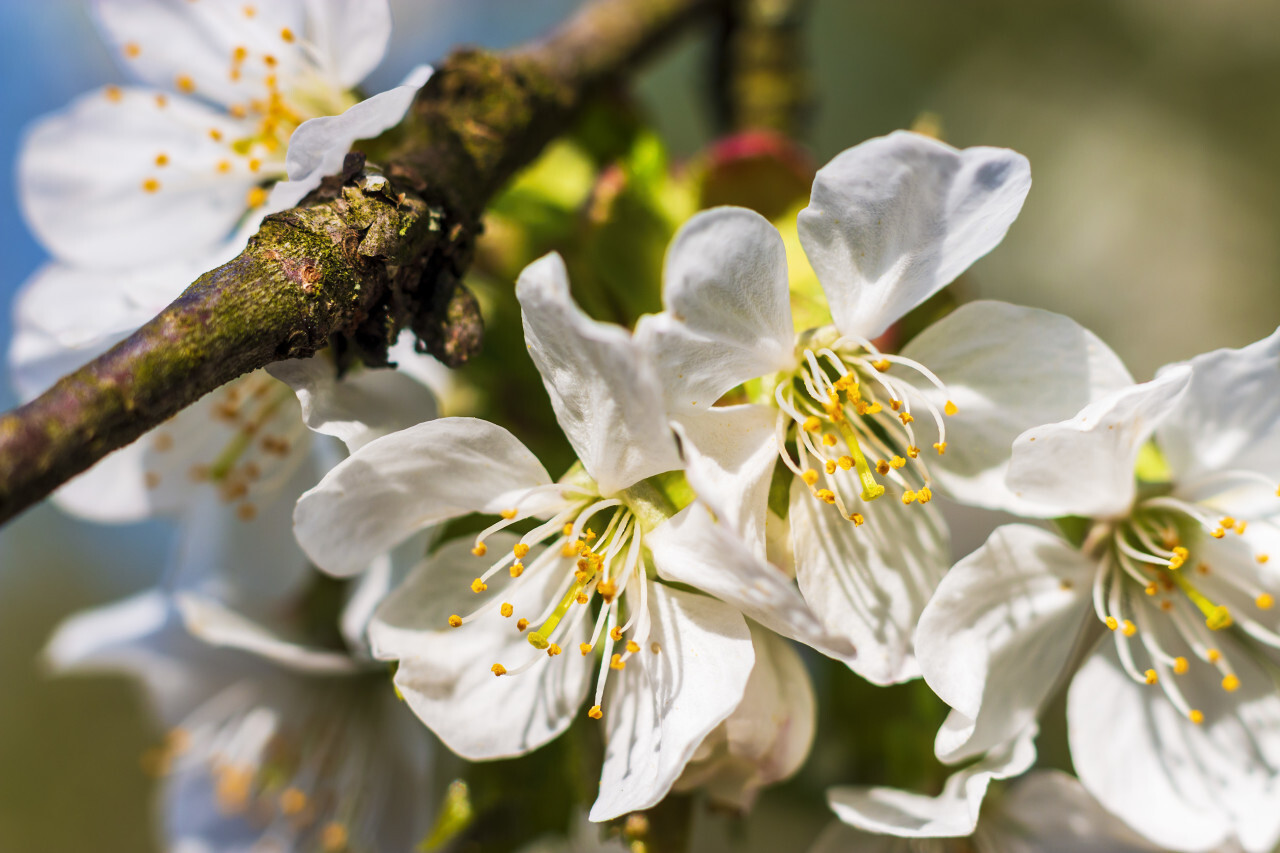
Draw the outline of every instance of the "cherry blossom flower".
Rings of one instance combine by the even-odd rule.
[[[294,520],[299,542],[321,568],[345,577],[423,527],[474,514],[498,517],[471,539],[449,541],[419,567],[377,612],[370,631],[375,654],[399,661],[396,683],[413,709],[456,753],[473,760],[517,755],[536,748],[564,731],[581,705],[607,728],[600,794],[590,815],[597,821],[653,805],[667,793],[706,736],[740,705],[754,661],[751,636],[737,607],[660,582],[660,557],[649,555],[649,542],[674,510],[656,478],[681,466],[675,441],[666,421],[657,380],[627,331],[589,319],[570,299],[564,263],[553,254],[526,268],[517,286],[527,343],[566,436],[581,462],[555,483],[531,452],[505,429],[481,420],[447,417],[372,441],[338,466],[299,501]],[[794,591],[781,588],[774,624],[813,622]],[[741,579],[739,596],[754,596],[748,578]]]
[[[1280,421],[1276,410],[1280,380],[1280,333],[1243,349],[1215,351],[1161,370],[1153,381],[1123,388],[1087,406],[1069,420],[1028,430],[1015,443],[1008,484],[1017,492],[1062,514],[1088,518],[1088,531],[1079,550],[1048,531],[1023,525],[1004,526],[946,576],[921,619],[916,643],[926,681],[954,709],[936,740],[943,760],[961,761],[1031,724],[1056,688],[1069,679],[1068,726],[1074,764],[1083,784],[1109,809],[1159,845],[1193,852],[1235,842],[1248,851],[1270,851],[1280,839],[1280,697],[1274,675],[1280,640],[1274,609],[1280,581],[1269,562],[1279,546]]]
[[[187,597],[177,600],[155,589],[124,601],[75,615],[61,625],[45,652],[48,661],[61,672],[122,673],[136,678],[145,686],[155,717],[168,729],[162,744],[144,753],[143,767],[162,779],[159,811],[168,850],[228,852],[310,850],[404,851],[424,837],[432,809],[432,744],[386,684],[380,664],[302,642],[252,622],[209,600]]]
[[[897,133],[847,150],[818,172],[809,206],[799,215],[800,239],[826,293],[835,325],[793,331],[783,241],[768,221],[746,209],[720,208],[698,215],[680,230],[667,253],[663,314],[641,319],[636,335],[659,367],[669,411],[681,439],[689,481],[720,519],[741,534],[760,557],[766,556],[769,494],[775,482],[789,490],[790,551],[800,589],[828,631],[845,637],[860,649],[852,668],[875,683],[890,683],[918,676],[910,642],[920,612],[949,561],[945,525],[933,504],[934,488],[981,507],[1029,509],[1002,485],[1012,439],[1027,427],[1071,413],[1104,391],[1130,381],[1118,359],[1094,336],[1064,316],[993,302],[969,303],[927,329],[896,354],[873,343],[905,313],[951,281],[1001,240],[1021,206],[1030,184],[1027,162],[1013,151],[988,148],[956,149],[915,134]]]
[[[64,111],[45,117],[30,128],[18,162],[20,197],[27,221],[45,247],[63,262],[96,270],[128,268],[214,253],[241,224],[250,232],[264,213],[293,206],[327,174],[336,173],[354,140],[374,137],[400,121],[429,71],[418,69],[402,85],[363,101],[354,88],[381,60],[392,25],[386,0],[274,0],[258,3],[224,0],[95,0],[93,7],[105,35],[139,85],[106,87],[77,99]]]

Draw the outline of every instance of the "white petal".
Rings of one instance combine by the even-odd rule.
[[[637,344],[623,328],[593,321],[571,300],[565,263],[552,253],[529,265],[521,274],[515,291],[522,308],[526,344],[539,370],[562,429],[589,474],[598,484],[605,497],[648,477],[681,467],[676,445],[665,416],[661,386]]]
[[[919,668],[913,653],[913,636],[921,611],[950,562],[945,525],[933,506],[903,506],[893,486],[878,500],[864,504],[865,525],[857,528],[834,508],[814,498],[798,477],[792,485],[789,514],[796,560],[796,575],[802,594],[830,633],[847,638],[857,650],[857,658],[848,664],[857,673],[875,684],[892,684],[919,676]]]
[[[358,671],[356,664],[348,654],[311,647],[292,641],[211,599],[197,595],[179,594],[175,600],[187,629],[193,634],[213,646],[238,649],[274,662],[294,671],[318,674],[344,674]]]
[[[337,466],[299,500],[294,516],[295,533],[304,550],[320,568],[342,577],[363,571],[375,556],[391,549],[414,532],[439,521],[476,512],[497,513],[511,505],[512,493],[551,482],[549,476],[534,456],[510,432],[488,422],[467,418],[434,420],[370,442]]]
[[[1189,386],[1190,371],[1185,368],[1166,372],[1152,381],[1120,390],[1088,405],[1071,419],[1027,430],[1014,441],[1007,483],[1016,496],[1052,509],[1055,514],[1105,518],[1125,514],[1134,500],[1134,468],[1141,446],[1170,414]]]
[[[139,678],[147,688],[148,696],[158,717],[168,725],[174,725],[207,697],[227,683],[227,674],[216,660],[216,653],[189,635],[169,597],[158,590],[151,590],[125,600],[71,615],[57,627],[43,652],[44,662],[58,673],[122,673]]]
[[[354,105],[339,115],[314,118],[302,123],[294,132],[289,141],[286,165],[289,181],[278,185],[272,192],[272,204],[283,203],[284,194],[289,194],[290,207],[320,184],[322,177],[341,173],[344,159],[356,141],[375,137],[401,122],[422,83],[415,85],[404,85],[382,92]]]
[[[1012,741],[992,750],[979,761],[952,774],[938,797],[930,797],[892,788],[833,788],[828,791],[828,803],[843,822],[868,831],[915,838],[953,837],[968,836],[974,832],[985,795],[991,781],[1016,776],[1030,768],[1036,757],[1034,742],[1036,730],[1033,725]]]
[[[1011,786],[1000,803],[999,823],[1009,826],[1009,833],[1024,844],[1027,850],[1048,853],[1088,853],[1093,850],[1108,853],[1155,853],[1159,848],[1143,839],[1103,808],[1074,777],[1057,770],[1040,770],[1028,774]]]
[[[950,853],[952,848],[948,841],[940,839],[909,839],[863,832],[838,821],[833,821],[821,834],[808,853]]]
[[[611,674],[605,708],[606,741],[599,796],[590,810],[590,820],[603,821],[657,804],[668,792],[703,739],[740,704],[755,657],[746,623],[737,612],[716,600],[650,582],[648,605],[653,626],[646,647],[630,659],[624,671]]]
[[[1157,431],[1157,438],[1176,480],[1191,479],[1229,469],[1248,469],[1280,478],[1280,329],[1271,336],[1241,349],[1223,349],[1200,355],[1187,362],[1193,372],[1187,394]],[[1163,371],[1175,370],[1178,366],[1168,366]]]
[[[799,215],[799,233],[806,253],[824,289],[837,327],[844,333],[873,338],[915,306],[946,285],[1000,242],[1017,216],[1030,187],[1030,166],[1024,157],[1011,150],[979,147],[959,150],[915,133],[899,132],[867,142],[841,153],[816,174],[810,204]]]
[[[458,754],[472,761],[526,754],[567,729],[589,689],[595,658],[582,656],[576,647],[588,637],[590,624],[585,621],[564,636],[562,654],[553,658],[533,647],[515,625],[519,616],[534,617],[554,598],[566,567],[557,562],[541,571],[530,571],[513,583],[502,573],[490,580],[487,592],[474,594],[468,585],[491,561],[473,556],[466,541],[453,541],[429,558],[380,606],[369,629],[376,656],[400,661],[395,682],[416,715]],[[494,600],[512,603],[515,615],[504,619],[495,606],[457,629],[447,626],[451,614],[465,615]],[[509,551],[518,539],[502,532],[489,540],[494,552]],[[495,677],[490,668],[497,662],[512,670],[534,658],[538,661],[525,672]],[[536,555],[527,558],[531,566]]]
[[[146,488],[145,477],[149,438],[145,437],[109,454],[87,471],[69,480],[53,494],[52,499],[59,508],[75,516],[102,523],[115,524],[137,522],[152,517],[158,510],[153,494]]]
[[[274,72],[287,93],[293,80],[312,66],[301,44],[307,33],[303,0],[273,0],[255,3],[219,2],[183,2],[179,0],[94,0],[94,11],[103,29],[123,54],[126,70],[158,88],[179,89],[179,77],[187,77],[196,94],[224,105],[244,104],[266,95],[265,76]],[[233,75],[233,55],[238,47],[248,51],[244,61],[238,64],[239,75]],[[291,42],[284,38],[285,27],[296,36]],[[271,56],[275,64],[268,65],[265,57]],[[324,81],[330,88],[335,81]]]
[[[699,498],[705,502],[762,558],[766,550],[766,520],[768,509],[768,496],[773,472],[778,460],[775,432],[776,412],[768,406],[743,405],[726,407],[714,407],[671,424],[680,438],[687,480]]]
[[[370,568],[351,584],[340,619],[340,628],[343,637],[353,654],[363,657],[372,657],[367,634],[369,625],[377,608],[387,596],[403,582],[410,572],[423,560],[439,528],[432,528],[410,538],[387,554],[381,555],[370,564]]]
[[[637,338],[651,355],[661,376],[669,405],[675,410],[712,406],[724,393],[747,380],[783,369],[794,361],[785,247],[776,229],[760,215],[744,208],[720,207],[694,215],[674,236],[665,260],[663,300],[665,312],[644,318],[637,328]]]
[[[1066,316],[1000,302],[980,301],[968,303],[923,331],[903,349],[902,355],[929,367],[946,386],[946,392],[909,370],[893,367],[892,377],[909,382],[941,412],[949,400],[959,408],[956,415],[946,417],[947,452],[931,465],[931,473],[943,490],[968,504],[1032,515],[1036,507],[1016,498],[1004,484],[1013,442],[1020,433],[1033,427],[1068,419],[1094,400],[1132,384],[1132,378],[1116,354],[1095,335]],[[925,437],[920,447],[937,441],[930,418],[917,418],[918,429]]]
[[[807,670],[793,647],[780,636],[748,622],[756,658],[742,701],[732,714],[706,738],[672,790],[681,791],[704,789],[715,804],[744,812],[751,808],[761,788],[788,778],[797,771],[807,757],[813,741],[815,726],[815,697]]]
[[[128,267],[215,251],[247,209],[247,194],[264,176],[250,171],[245,161],[211,138],[211,129],[229,140],[244,134],[244,128],[233,120],[187,97],[168,95],[162,108],[153,89],[102,90],[78,98],[64,111],[44,117],[29,128],[18,163],[20,198],[27,220],[42,243],[61,259],[95,270]],[[218,170],[223,160],[232,165],[228,172]],[[162,155],[168,160],[165,166],[156,165]]]
[[[1112,643],[1104,643],[1077,675],[1068,694],[1068,730],[1074,766],[1083,784],[1103,805],[1160,846],[1181,851],[1205,851],[1235,837],[1248,853],[1269,852],[1280,840],[1280,700],[1268,675],[1248,661],[1247,654],[1232,645],[1222,648],[1237,668],[1242,685],[1234,695],[1220,689],[1216,669],[1196,663],[1179,681],[1183,693],[1203,710],[1206,720],[1199,727],[1183,717],[1157,687],[1136,684],[1121,669]]]
[[[923,613],[916,634],[916,651],[925,680],[938,695],[968,721],[968,727],[956,731],[956,719],[938,735],[939,758],[950,763],[982,753],[1033,725],[1044,702],[1066,674],[1066,669],[1089,616],[1095,564],[1052,533],[1026,525],[1016,524],[999,527],[982,547],[959,562],[945,575]]]
[[[661,577],[691,586],[719,598],[769,629],[808,645],[835,659],[854,667],[858,652],[842,633],[829,632],[801,597],[790,579],[784,573],[755,556],[725,524],[716,522],[703,506],[694,503],[655,529],[644,538],[652,552],[655,567]]]
[[[309,30],[308,41],[316,47],[324,68],[329,69],[331,77],[347,87],[354,87],[380,63],[385,53],[392,25],[389,3],[384,0],[306,0]]]
[[[306,359],[293,359],[269,365],[267,373],[291,386],[298,396],[305,422],[314,431],[341,439],[352,453],[375,439],[435,418],[438,413],[435,398],[430,390],[410,376],[392,369],[357,369],[338,380],[332,361],[325,356]]]

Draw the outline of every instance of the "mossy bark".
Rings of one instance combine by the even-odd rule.
[[[0,519],[3,523],[115,448],[122,447],[220,385],[279,359],[309,356],[339,335],[375,364],[398,329],[411,326],[431,352],[453,365],[465,360],[479,346],[481,325],[475,302],[460,283],[484,206],[501,185],[561,130],[595,89],[628,69],[650,49],[715,4],[718,0],[599,0],[587,6],[546,40],[504,55],[468,50],[451,55],[422,90],[404,124],[390,135],[397,140],[383,156],[387,182],[368,177],[362,157],[350,156],[343,175],[331,178],[299,208],[269,216],[241,256],[201,277],[161,314],[104,355],[62,379],[41,397],[0,417]]]

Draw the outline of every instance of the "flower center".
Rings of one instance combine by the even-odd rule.
[[[582,656],[598,653],[602,661],[589,717],[600,720],[605,687],[610,671],[621,671],[649,638],[650,628],[641,526],[634,512],[618,498],[604,499],[570,484],[559,483],[527,490],[515,507],[502,512],[502,519],[478,534],[472,554],[483,559],[488,553],[487,537],[531,515],[519,506],[552,490],[568,497],[569,504],[523,536],[471,583],[472,592],[486,592],[490,579],[505,570],[513,580],[527,573],[555,572],[562,576],[553,597],[540,614],[517,614],[513,605],[496,597],[466,616],[452,615],[447,622],[456,628],[479,619],[492,619],[495,609],[502,619],[515,619],[515,629],[526,634],[533,652],[526,661],[514,664],[495,662],[490,669],[497,676],[516,676],[530,669],[545,655],[556,657],[586,618],[594,619],[589,642],[581,642],[576,649]],[[542,549],[525,564],[535,547]],[[600,534],[590,525],[602,525]]]
[[[1160,686],[1179,712],[1196,724],[1204,722],[1204,713],[1186,698],[1176,679],[1197,667],[1213,667],[1222,689],[1234,693],[1242,682],[1219,639],[1223,631],[1237,636],[1236,631],[1274,648],[1280,648],[1280,636],[1263,623],[1275,603],[1274,596],[1263,588],[1249,568],[1265,565],[1271,557],[1256,547],[1256,537],[1249,535],[1250,520],[1217,514],[1207,508],[1165,494],[1141,500],[1125,520],[1096,525],[1085,548],[1101,555],[1092,589],[1095,614],[1114,634],[1118,656],[1127,674],[1137,683]],[[1229,480],[1258,480],[1252,473],[1234,471],[1218,475]]]
[[[248,522],[257,517],[257,502],[268,502],[296,471],[311,443],[294,394],[289,387],[260,371],[223,386],[207,403],[193,409],[156,431],[144,480],[148,488],[157,489],[163,482],[165,468],[193,458],[212,461],[191,465],[186,472],[191,481],[212,485],[224,503],[235,506],[237,517]]]
[[[956,406],[948,400],[941,411],[910,383],[890,375],[891,368],[914,371],[946,394],[945,385],[923,365],[900,356],[880,352],[869,340],[843,336],[824,346],[816,336],[805,335],[798,346],[801,366],[774,388],[774,399],[779,411],[776,428],[780,459],[803,481],[815,498],[836,507],[845,518],[860,526],[865,520],[855,501],[871,501],[886,493],[881,477],[900,487],[902,504],[927,504],[932,498],[928,468],[917,440],[912,410],[913,402],[926,411],[936,426],[939,440],[931,445],[940,456],[947,450],[944,415],[956,414]]]

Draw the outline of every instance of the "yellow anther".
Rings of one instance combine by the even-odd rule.
[[[473,581],[470,586],[473,592],[478,594],[487,590],[487,585],[481,578],[477,577]]]
[[[487,545],[483,542],[478,542],[472,550],[471,548],[471,552],[474,556],[481,557],[487,553]]]
[[[1124,636],[1131,637],[1136,633],[1137,629],[1133,622],[1129,620],[1124,620],[1121,627],[1121,630]]]
[[[192,94],[195,90],[195,84],[193,79],[187,75],[179,75],[175,81],[175,85],[178,90],[186,94]]]
[[[821,427],[822,421],[816,416],[811,415],[805,419],[802,425],[802,429],[807,432],[817,432]]]
[[[937,442],[933,444],[933,447],[939,455],[944,455],[946,451],[947,447],[947,442]]]
[[[281,30],[280,36],[282,40],[288,43],[292,43],[295,39],[294,34],[290,28],[286,27]]]
[[[617,592],[617,587],[616,583],[610,580],[602,580],[597,586],[597,592],[606,603],[611,603]]]
[[[513,615],[514,609],[512,604],[504,602],[500,608],[500,612],[503,617],[510,617]]]
[[[1106,626],[1109,630],[1114,631],[1120,626],[1116,618],[1112,616],[1108,616],[1105,621]]]
[[[834,434],[828,433],[823,435],[823,444],[828,447],[832,447],[836,445],[838,440]]]
[[[1211,630],[1221,630],[1230,626],[1233,621],[1229,609],[1224,605],[1219,605],[1207,614],[1206,621],[1207,627]]]
[[[871,362],[871,366],[879,372],[884,372],[890,369],[891,363],[886,359],[881,359]]]
[[[869,404],[861,400],[856,403],[855,407],[857,412],[861,416],[865,416],[877,414],[883,410],[883,406],[878,402],[871,403]]]
[[[856,527],[862,526],[865,522],[865,518],[859,513],[854,512],[848,516],[848,520],[852,521]]]
[[[558,644],[550,643],[546,649],[548,656],[554,657],[562,653],[562,649]]]
[[[170,160],[167,154],[161,153],[155,157],[155,163],[157,167],[164,167],[169,164]]]
[[[1255,604],[1259,609],[1268,610],[1274,606],[1274,599],[1272,595],[1267,593],[1262,593],[1257,596],[1255,600]]]
[[[1221,652],[1215,648],[1210,648],[1206,650],[1206,660],[1210,663],[1217,663],[1221,658]]]
[[[261,187],[253,187],[248,192],[246,196],[246,203],[249,208],[255,208],[260,206],[265,203],[268,197],[267,191]]]
[[[168,103],[167,97],[161,93],[157,93],[153,98],[158,109],[164,109]]]
[[[300,814],[306,807],[308,800],[306,794],[297,788],[290,787],[281,793],[280,798],[280,809],[283,814],[287,816],[292,816]]]
[[[838,458],[837,463],[842,470],[850,470],[854,465],[854,460],[849,456],[845,455]]]
[[[837,469],[837,462],[834,460],[827,460],[824,466],[827,474],[834,474]]]
[[[1211,531],[1210,534],[1213,538],[1222,539],[1225,535],[1225,530],[1220,527]]]
[[[1222,680],[1221,685],[1224,690],[1228,692],[1235,692],[1240,686],[1240,679],[1234,674],[1227,674]]]
[[[527,628],[529,624],[528,619],[524,618],[520,618],[517,622],[517,627],[518,631],[523,632]]]
[[[256,158],[251,158],[248,162],[248,167],[251,172],[257,172],[261,169],[262,161]]]
[[[571,558],[577,554],[576,546],[576,542],[572,541],[567,541],[561,548],[561,556],[567,558]]]
[[[588,712],[588,716],[593,719],[599,720],[603,717],[601,706],[597,705],[593,705]]]
[[[500,516],[504,519],[509,520],[513,519],[518,515],[518,510],[514,508],[509,509],[505,509],[500,512]]]
[[[905,425],[912,423],[914,421],[914,417],[908,412],[901,412],[898,416],[902,423]]]
[[[1235,532],[1239,535],[1243,535],[1247,527],[1247,521],[1242,520],[1238,521],[1234,528]]]
[[[1255,556],[1256,561],[1260,564],[1266,564],[1269,560],[1269,555],[1265,553],[1261,553]]]
[[[1235,517],[1225,516],[1219,520],[1220,526],[1226,529],[1230,529],[1234,528],[1236,521]]]
[[[582,655],[585,656],[591,653],[592,649],[592,645],[584,642],[579,644],[579,649]]]
[[[595,539],[598,535],[591,529],[587,527],[584,531],[583,537],[585,541],[589,542]]]
[[[120,102],[123,98],[123,91],[119,86],[111,85],[104,88],[104,96],[110,101],[114,103]]]
[[[901,495],[901,500],[904,505],[909,505],[915,501],[917,496],[916,491],[908,490]]]
[[[609,631],[611,639],[616,642],[621,640],[622,636],[622,630],[619,626],[615,626]]]
[[[906,465],[906,461],[903,457],[895,455],[889,461],[890,466],[896,469],[900,469]]]
[[[840,377],[833,383],[835,388],[839,391],[844,391],[853,388],[856,390],[858,383],[855,373],[849,372]]]
[[[1188,715],[1189,718],[1192,723],[1198,725],[1202,724],[1204,720],[1204,716],[1203,712],[1197,709],[1192,709]]]
[[[923,486],[917,493],[917,501],[921,504],[927,504],[932,498],[932,494],[928,486]]]
[[[894,412],[898,412],[902,405],[903,401],[896,399],[890,399],[890,407]]]
[[[275,56],[268,54],[263,56],[263,61],[266,66],[270,68],[274,68],[278,63],[278,61]]]
[[[1145,680],[1148,685],[1153,685],[1157,683],[1158,679],[1158,673],[1153,669],[1147,669],[1144,674]]]
[[[836,501],[836,496],[830,489],[820,489],[815,492],[815,496],[820,500],[830,505],[834,505]]]
[[[209,136],[213,141],[218,142],[223,139],[223,134],[219,129],[215,128],[211,128],[209,131]]]
[[[237,46],[233,51],[232,58],[234,62],[239,63],[244,61],[248,55],[248,51],[246,47],[242,46]]]
[[[518,559],[523,559],[530,552],[530,546],[524,543],[518,543],[513,546],[513,554]]]
[[[124,53],[126,57],[131,59],[136,58],[141,54],[141,48],[137,43],[131,42],[124,45]]]
[[[218,172],[224,174],[229,173],[232,169],[232,163],[227,160],[223,160],[218,163],[217,168]]]
[[[633,641],[628,641],[625,648],[628,653],[634,654],[639,652],[640,648],[638,644]]]
[[[495,676],[501,676],[507,673],[506,669],[501,663],[496,663],[491,666],[491,670]]]
[[[916,446],[912,445],[907,447],[907,453],[910,458],[917,458],[921,450]]]
[[[947,416],[953,416],[958,413],[958,408],[955,403],[949,400],[945,402],[944,411]]]
[[[1188,660],[1184,657],[1180,656],[1175,659],[1173,665],[1174,672],[1177,674],[1185,674],[1189,667]]]
[[[512,578],[517,578],[521,576],[525,567],[520,561],[514,561],[508,570],[509,574]]]
[[[142,183],[142,188],[145,192],[152,193],[158,192],[160,190],[161,186],[160,182],[154,178],[147,178]]]
[[[810,468],[805,470],[801,475],[802,480],[808,485],[812,487],[819,480],[819,473],[814,469]]]
[[[572,535],[574,526],[573,523],[566,523],[562,529],[562,534],[567,537]]]
[[[248,112],[245,106],[241,104],[232,104],[227,108],[230,115],[235,118],[242,119],[247,116]]]
[[[460,627],[463,623],[463,621],[459,615],[455,614],[449,616],[448,623],[451,627],[455,628]]]
[[[1149,596],[1153,596],[1157,594],[1158,590],[1158,585],[1153,582],[1146,584],[1145,593]]]
[[[880,460],[876,466],[877,473],[883,476],[889,472],[891,468],[889,462],[885,460]]]
[[[527,640],[531,645],[540,650],[545,650],[550,644],[545,635],[539,631],[529,633]]]
[[[620,654],[615,653],[612,657],[610,663],[610,668],[618,671],[625,670],[626,662],[622,660]]]
[[[579,592],[575,599],[578,604],[583,605],[589,602],[589,598],[588,594],[584,592]]]

